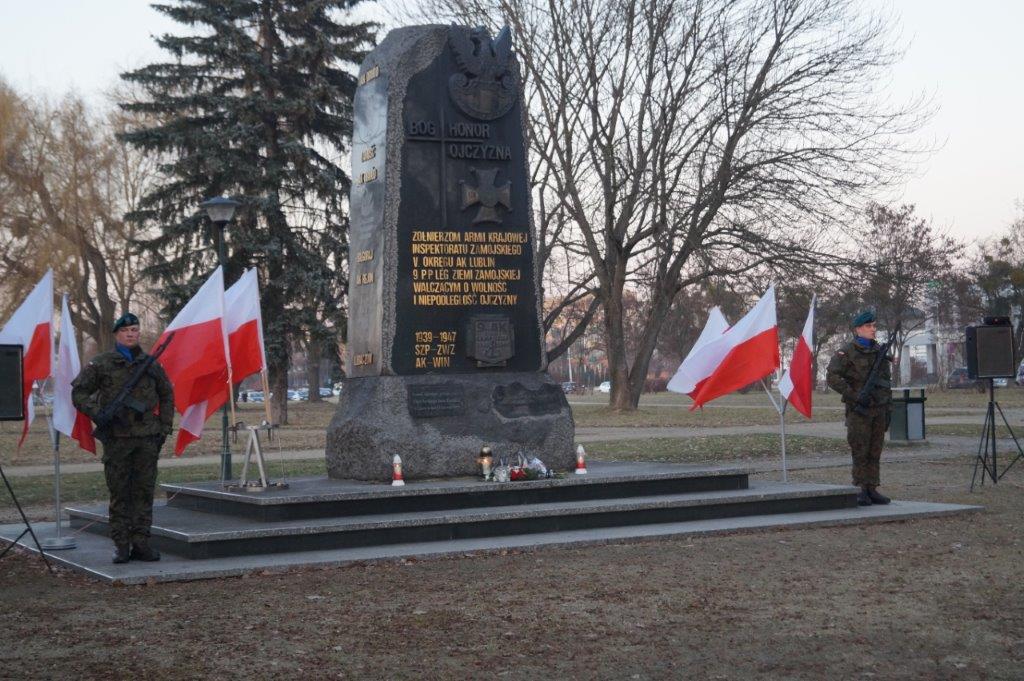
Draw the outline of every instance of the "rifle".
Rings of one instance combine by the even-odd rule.
[[[870,406],[871,402],[871,395],[876,386],[882,363],[888,359],[889,352],[899,333],[901,326],[901,322],[899,322],[884,345],[880,346],[878,353],[867,378],[858,395],[854,405],[854,410],[861,415],[867,415],[867,410]]]
[[[92,433],[95,438],[105,443],[109,433],[109,428],[118,417],[122,408],[126,407],[140,414],[146,413],[146,406],[131,396],[132,392],[152,365],[166,349],[177,333],[172,331],[161,345],[143,361],[130,377],[113,400],[103,407],[93,420],[96,426]]]

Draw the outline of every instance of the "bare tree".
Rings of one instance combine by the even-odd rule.
[[[919,103],[888,109],[875,92],[880,78],[899,57],[881,17],[866,14],[850,0],[570,0],[536,3],[525,0],[427,0],[428,13],[474,23],[508,22],[517,36],[517,53],[526,74],[532,128],[550,134],[532,146],[533,161],[550,169],[550,182],[578,237],[565,250],[587,260],[602,313],[612,384],[611,405],[618,409],[635,409],[663,323],[678,293],[711,277],[737,277],[767,266],[778,271],[837,266],[835,225],[845,223],[870,193],[901,178],[907,157],[897,139],[920,125],[923,111]],[[627,290],[639,288],[647,310],[638,338],[628,339],[623,306]]]
[[[861,290],[863,307],[874,307],[880,320],[889,331],[900,329],[896,336],[896,366],[899,367],[903,345],[908,337],[925,327],[927,321],[936,317],[937,297],[943,282],[950,282],[957,274],[957,264],[964,254],[965,246],[954,238],[939,233],[925,220],[916,216],[912,204],[894,208],[872,203],[867,209],[868,225],[865,229],[860,261],[865,265]]]
[[[149,309],[148,298],[140,287],[137,258],[130,245],[138,230],[120,218],[134,202],[153,171],[151,162],[128,149],[114,138],[120,123],[117,118],[101,118],[92,113],[79,98],[68,96],[55,107],[31,102],[0,86],[0,99],[13,103],[3,121],[5,143],[0,158],[0,191],[8,197],[0,206],[0,233],[4,254],[0,268],[24,287],[51,265],[55,271],[57,288],[71,293],[69,305],[75,325],[101,349],[111,347],[113,340],[108,329],[121,310],[132,308],[139,313]]]

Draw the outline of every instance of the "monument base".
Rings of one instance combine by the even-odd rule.
[[[544,372],[490,372],[475,374],[359,377],[345,380],[338,408],[327,430],[326,464],[330,478],[390,481],[394,454],[401,456],[406,480],[474,475],[480,473],[476,458],[484,444],[492,448],[496,463],[504,455],[513,463],[518,452],[540,458],[549,468],[568,471],[574,463],[574,422],[562,389]]]

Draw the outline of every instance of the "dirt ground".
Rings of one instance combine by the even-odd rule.
[[[902,679],[1021,679],[1024,667],[1024,470],[1014,470],[1000,483],[969,495],[970,460],[884,465],[884,491],[898,498],[984,504],[983,513],[865,526],[778,531],[643,542],[576,549],[548,549],[421,561],[406,561],[219,580],[134,587],[109,587],[73,573],[49,576],[38,559],[21,554],[0,560],[0,677],[40,679],[251,678],[369,678],[776,679],[869,678]],[[847,483],[847,468],[797,470],[792,479]]]

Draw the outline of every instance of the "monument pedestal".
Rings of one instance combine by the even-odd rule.
[[[457,374],[414,376],[378,376],[348,379],[327,433],[327,468],[331,478],[363,480],[386,480],[390,474],[393,455],[402,456],[404,478],[415,479],[476,475],[479,471],[476,458],[482,446],[490,446],[496,459],[505,455],[512,461],[517,452],[540,458],[550,469],[567,470],[573,465],[574,422],[562,389],[543,372],[489,372],[477,374]]]

